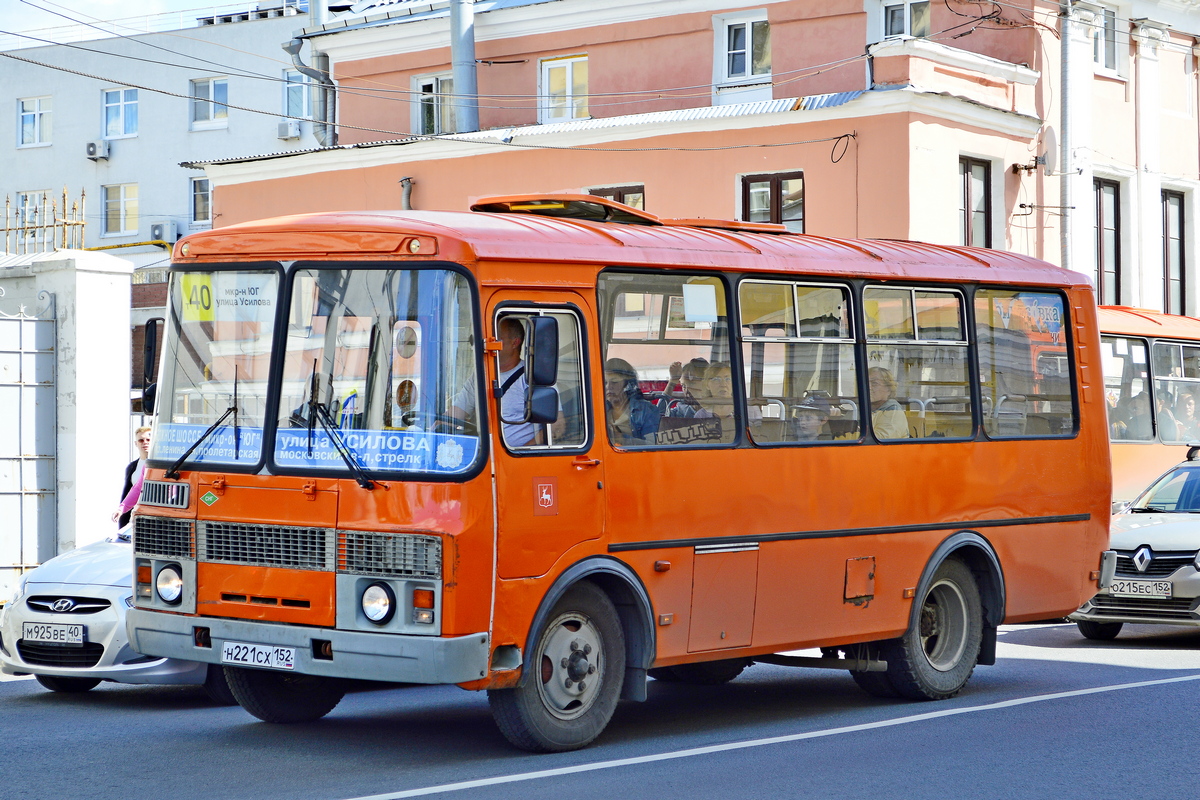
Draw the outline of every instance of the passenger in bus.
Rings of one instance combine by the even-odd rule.
[[[825,426],[830,416],[831,410],[831,404],[827,395],[823,392],[808,392],[795,409],[795,414],[793,418],[793,432],[797,441],[804,442],[833,438],[825,432]]]
[[[1149,395],[1144,391],[1129,399],[1125,411],[1124,418],[1112,423],[1112,438],[1117,439],[1147,441],[1153,439],[1153,428],[1151,420]]]
[[[1173,411],[1175,404],[1174,396],[1169,390],[1160,389],[1155,392],[1156,418],[1160,436],[1163,441],[1180,441],[1184,436]]]
[[[1195,395],[1186,389],[1181,391],[1175,405],[1174,415],[1178,428],[1174,440],[1194,441],[1200,438],[1200,418],[1197,414],[1197,405]]]
[[[873,367],[868,370],[869,387],[872,410],[872,427],[878,439],[896,439],[909,438],[907,418],[903,408],[895,398],[897,383],[890,370],[883,367]]]
[[[702,357],[695,357],[685,365],[678,362],[672,363],[669,368],[670,377],[664,395],[668,400],[667,417],[693,418],[701,408],[700,398],[708,396],[705,375],[710,363]],[[682,392],[673,391],[676,386],[682,386]]]
[[[525,334],[524,327],[517,317],[509,316],[499,319],[497,330],[501,346],[498,356],[501,416],[506,420],[521,419],[525,413],[525,404],[528,384],[525,377],[522,356]],[[477,383],[474,375],[470,375],[454,398],[449,412],[451,416],[467,421],[471,425],[477,425],[476,410]],[[531,422],[502,422],[504,442],[511,448],[534,443],[538,428]]]
[[[709,395],[700,399],[701,408],[693,416],[698,419],[713,418],[730,421],[722,426],[722,440],[727,442],[733,439],[735,407],[733,400],[733,379],[729,362],[713,362],[706,372],[706,387]],[[753,426],[761,424],[762,414],[760,407],[749,405],[748,410],[749,424]]]
[[[613,443],[636,445],[654,443],[661,416],[661,411],[645,398],[640,388],[636,371],[628,362],[620,358],[610,358],[604,364],[604,383],[609,434]]]

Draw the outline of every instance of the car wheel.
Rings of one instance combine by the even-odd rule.
[[[1081,634],[1086,638],[1090,640],[1107,641],[1115,639],[1119,634],[1123,627],[1123,623],[1118,622],[1106,623],[1085,620],[1081,620],[1076,623]]]
[[[881,654],[888,663],[886,675],[890,683],[901,696],[913,699],[939,700],[954,696],[964,687],[974,670],[982,640],[982,607],[976,582],[970,570],[960,561],[948,558],[937,569],[921,603],[914,625],[901,637],[882,644]]]
[[[488,697],[493,716],[503,735],[516,747],[533,752],[557,752],[578,749],[590,743],[602,732],[610,720],[620,696],[625,670],[625,644],[615,608],[605,593],[594,584],[584,581],[570,588],[554,607],[543,630],[538,635],[530,661],[532,668],[518,688],[488,691]]]
[[[236,667],[224,667],[226,679],[234,697],[245,710],[264,721],[274,723],[293,723],[314,721],[326,715],[341,701],[345,691],[340,681],[318,676],[279,673]]]
[[[208,664],[206,678],[203,686],[205,693],[211,702],[217,705],[228,706],[238,705],[238,702],[231,689],[227,680],[224,667],[216,664]]]
[[[43,675],[36,675],[36,680],[45,688],[54,692],[71,693],[77,693],[86,692],[92,689],[100,683],[100,679],[89,678],[63,677]]]
[[[677,665],[649,670],[649,676],[660,681],[697,685],[719,685],[734,680],[750,663],[749,659],[730,659],[718,661]]]

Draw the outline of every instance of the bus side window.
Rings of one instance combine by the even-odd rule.
[[[501,421],[501,431],[507,448],[523,450],[577,448],[586,444],[588,437],[583,374],[583,354],[579,320],[575,312],[559,309],[541,309],[534,313],[507,314],[498,321],[498,332],[502,341],[508,336],[518,336],[522,339],[521,356],[522,366],[527,353],[528,342],[524,341],[530,330],[529,319],[534,316],[547,316],[556,320],[558,331],[558,363],[555,387],[558,397],[558,419],[552,423],[521,423]],[[501,409],[505,420],[519,419],[522,414],[528,389],[520,367],[499,374],[506,377],[502,385]]]

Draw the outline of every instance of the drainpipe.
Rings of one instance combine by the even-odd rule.
[[[473,0],[451,0],[450,32],[456,127],[457,133],[479,131],[477,85],[477,71],[476,67]]]
[[[413,185],[413,178],[409,176],[399,179],[402,189],[401,210],[412,210],[411,201],[411,196]]]
[[[1072,269],[1072,235],[1073,219],[1071,215],[1072,183],[1075,173],[1072,167],[1072,157],[1069,101],[1071,84],[1070,75],[1071,23],[1071,0],[1063,0],[1060,21],[1060,89],[1059,93],[1060,111],[1060,201],[1060,266],[1065,269]]]
[[[317,53],[314,58],[315,68],[305,65],[300,59],[299,54],[304,42],[299,38],[294,38],[281,46],[291,56],[294,65],[298,71],[317,82],[320,86],[317,96],[314,130],[314,134],[323,147],[332,147],[337,145],[336,116],[336,87],[329,74],[329,57],[322,53]]]

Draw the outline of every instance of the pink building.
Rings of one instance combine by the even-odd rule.
[[[607,195],[663,216],[729,218],[779,222],[815,235],[899,238],[1010,249],[1095,275],[1100,301],[1200,314],[1194,203],[1200,178],[1197,59],[1193,31],[1200,31],[1200,9],[1180,2],[1074,3],[1065,21],[1060,4],[1022,0],[993,4],[920,0],[769,0],[740,6],[714,0],[480,0],[473,4],[473,52],[452,53],[451,1],[363,0],[346,14],[298,33],[300,62],[328,66],[337,87],[333,121],[323,149],[201,163],[213,183],[216,224],[314,210],[402,208],[463,209],[480,196],[566,190]],[[472,64],[477,85],[478,130],[469,130],[471,96],[455,92],[454,61]]]

